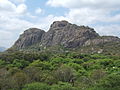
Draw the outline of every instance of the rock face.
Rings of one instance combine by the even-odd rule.
[[[41,39],[42,37],[45,33],[45,31],[40,29],[35,28],[31,28],[25,31],[24,32],[22,35],[21,34],[18,40],[17,40],[13,46],[14,48],[18,49],[22,49],[30,46],[39,42],[41,42]]]
[[[78,26],[74,24],[71,24],[66,21],[55,21],[57,22],[53,22],[53,23],[50,28],[50,29],[45,35],[42,39],[42,44],[46,46],[62,45],[65,47],[72,48],[74,48],[82,45],[89,39],[93,39],[97,37],[99,37],[99,36],[94,30],[94,29],[88,27],[82,26]]]
[[[47,47],[52,46],[61,45],[67,48],[74,48],[83,46],[94,45],[108,43],[113,41],[118,42],[120,42],[120,39],[118,37],[108,36],[98,36],[100,35],[96,33],[93,28],[88,27],[84,26],[78,26],[74,24],[72,24],[66,21],[55,21],[54,23],[53,21],[53,25],[52,23],[48,32],[45,32],[45,31],[35,28],[31,28],[25,31],[15,43],[13,46],[13,47],[17,49],[21,49],[26,48],[35,44],[40,44],[38,45]]]
[[[103,44],[111,42],[120,42],[120,39],[118,37],[110,36],[102,36],[91,40],[87,40],[84,45],[85,46],[94,45]]]

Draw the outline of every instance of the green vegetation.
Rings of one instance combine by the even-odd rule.
[[[115,56],[99,54],[82,54],[70,52],[58,53],[45,52],[41,53],[40,52],[34,53],[36,52],[31,53],[17,52],[14,52],[10,53],[0,54],[0,90],[120,90],[120,58],[119,56]]]

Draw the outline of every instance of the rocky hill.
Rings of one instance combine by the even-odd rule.
[[[34,44],[36,44],[40,42],[41,42],[42,37],[45,33],[45,31],[40,29],[35,28],[31,28],[25,31],[24,32],[22,35],[21,34],[18,40],[17,40],[13,46],[15,49],[22,49],[30,46]]]
[[[101,36],[97,33],[96,33],[94,29],[87,26],[78,26],[74,24],[72,24],[66,21],[57,21],[53,22],[53,24],[51,24],[50,28],[47,33],[43,30],[35,28],[31,28],[25,31],[24,32],[20,37],[15,43],[12,47],[11,49],[22,50],[20,49],[25,49],[31,47],[39,49],[42,48],[57,46],[61,46],[67,48],[77,48],[90,46],[103,45],[109,43],[115,43],[113,42],[118,43],[120,43],[120,39],[118,37],[110,36]]]

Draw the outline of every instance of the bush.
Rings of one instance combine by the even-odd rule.
[[[60,82],[56,85],[51,86],[51,90],[78,90],[74,87],[72,87],[72,85],[68,83],[67,83]]]
[[[36,83],[33,83],[25,85],[23,89],[21,90],[50,90],[50,86],[46,84],[42,83],[34,82]]]
[[[22,69],[23,68],[29,65],[29,61],[21,60],[15,59],[12,64],[14,66],[12,67],[17,67]]]
[[[68,66],[63,65],[59,68],[57,68],[59,69],[55,71],[55,76],[57,80],[65,82],[72,82],[72,84],[75,78],[75,72],[72,68]]]
[[[28,66],[33,67],[38,67],[42,69],[40,70],[51,70],[52,69],[52,65],[48,62],[39,60],[37,60],[33,62]]]
[[[69,66],[76,70],[76,71],[85,69],[80,65],[75,63],[69,63],[68,66]]]
[[[97,86],[105,88],[109,88],[109,90],[113,90],[112,89],[114,90],[113,88],[120,88],[120,75],[112,74],[110,75],[101,81],[99,85]],[[116,90],[118,89],[115,89]]]
[[[15,83],[15,86],[19,88],[17,89],[21,89],[25,84],[29,82],[29,77],[24,73],[22,72],[18,72],[13,75],[13,79]]]

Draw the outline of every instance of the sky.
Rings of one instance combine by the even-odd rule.
[[[0,46],[6,47],[7,48],[11,47],[14,43],[19,37],[19,35],[23,33],[26,29],[34,27],[42,29],[48,32],[50,24],[54,21],[66,20],[73,24],[89,26],[95,29],[95,31],[101,35],[111,35],[120,37],[120,0],[0,0]]]

